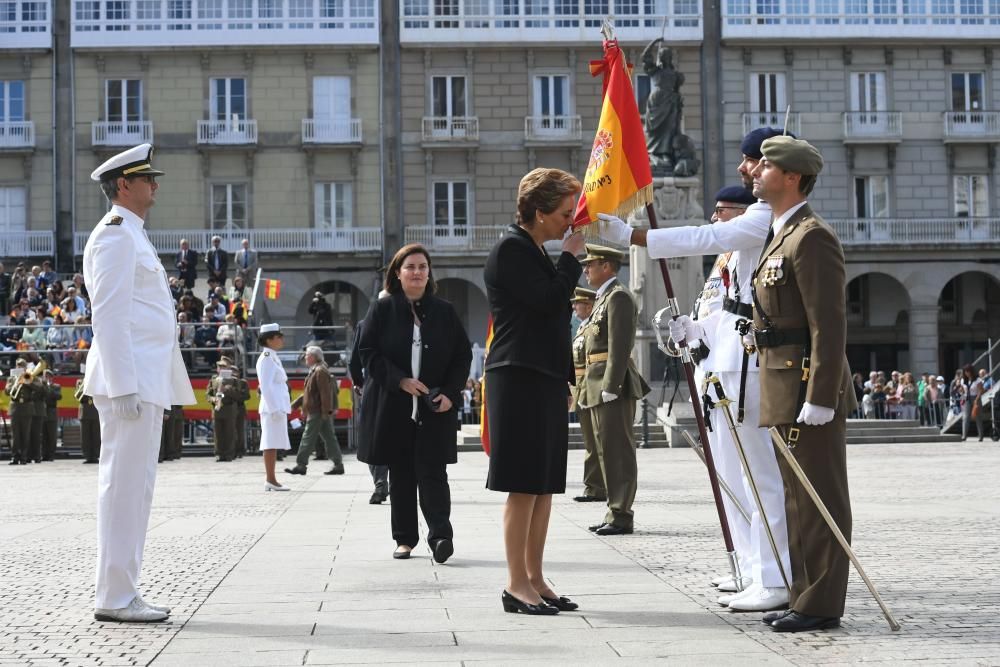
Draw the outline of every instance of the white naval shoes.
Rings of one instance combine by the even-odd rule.
[[[94,614],[95,620],[109,622],[148,623],[162,621],[168,617],[167,613],[148,607],[138,594],[126,607],[118,609],[106,609],[96,608]]]
[[[265,482],[264,488],[265,492],[278,491],[278,492],[283,491],[288,491],[291,489],[286,486],[272,484],[269,482]]]
[[[725,574],[714,577],[710,582],[713,587],[717,587],[726,582],[731,580],[732,576],[728,574]]]
[[[757,584],[750,585],[742,591],[720,596],[717,600],[718,603],[723,606],[731,606],[732,603],[747,596],[753,595],[761,587]]]
[[[716,585],[719,591],[733,593],[738,592],[735,580],[730,575],[722,582]],[[747,589],[753,584],[753,579],[747,576],[741,577],[743,591]]]
[[[137,596],[142,603],[147,607],[153,610],[162,612],[168,615],[171,613],[171,608],[164,606],[151,604],[143,599],[141,596]]]
[[[728,605],[730,610],[741,611],[770,611],[787,608],[789,600],[788,591],[783,587],[762,587],[754,587],[749,594],[743,595],[731,601]]]

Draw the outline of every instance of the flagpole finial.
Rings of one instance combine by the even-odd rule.
[[[789,104],[786,108],[786,112],[784,120],[783,129],[783,135],[788,136],[788,126],[790,115],[790,111],[791,107]]]
[[[602,20],[602,25],[601,32],[606,42],[607,41],[614,41],[614,31],[613,22],[612,18],[609,16]]]

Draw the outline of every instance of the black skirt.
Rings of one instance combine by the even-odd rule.
[[[485,387],[490,443],[490,466],[486,485],[489,490],[542,495],[565,492],[568,442],[568,390],[566,381],[523,367],[506,366],[486,371]]]

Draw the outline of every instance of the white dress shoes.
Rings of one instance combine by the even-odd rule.
[[[726,582],[731,580],[733,576],[726,574],[720,575],[711,580],[711,584],[713,587],[717,587]]]
[[[723,606],[730,606],[735,601],[754,594],[759,587],[757,584],[748,586],[744,591],[736,592],[721,596],[717,599],[718,603]]]
[[[265,486],[264,488],[265,492],[278,491],[289,491],[290,489],[289,487],[280,485],[272,484],[269,482],[265,482]]]
[[[163,621],[168,617],[167,613],[153,609],[146,605],[138,595],[126,607],[118,609],[106,609],[96,608],[94,614],[95,620],[107,622],[146,623]]]
[[[171,613],[171,608],[164,606],[151,604],[139,596],[138,595],[139,600],[147,607],[154,610],[162,612],[168,615]]]
[[[730,610],[763,612],[787,608],[789,600],[788,591],[783,587],[756,587],[750,594],[741,596],[737,599],[732,600],[728,605]]]
[[[730,576],[716,586],[719,591],[733,593],[738,592],[735,580]],[[741,577],[742,589],[745,590],[753,584],[753,579],[747,576]]]

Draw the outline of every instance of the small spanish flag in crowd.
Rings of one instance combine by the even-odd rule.
[[[480,385],[481,391],[481,404],[480,433],[481,441],[484,452],[488,455],[490,454],[490,444],[488,422],[486,404],[486,377],[484,372]],[[494,335],[492,316],[490,315],[488,320],[487,333],[484,356],[484,367]]]
[[[605,59],[591,62],[590,69],[593,76],[603,75],[603,105],[573,225],[575,231],[585,227],[597,220],[597,213],[609,213],[625,218],[636,209],[652,202],[652,178],[644,133],[627,65],[616,40],[604,42]]]
[[[275,300],[279,298],[280,294],[281,280],[268,279],[264,281],[264,295],[266,299]]]
[[[50,316],[54,317],[58,315],[62,312],[61,308],[58,306],[54,306],[50,309],[49,314]]]

